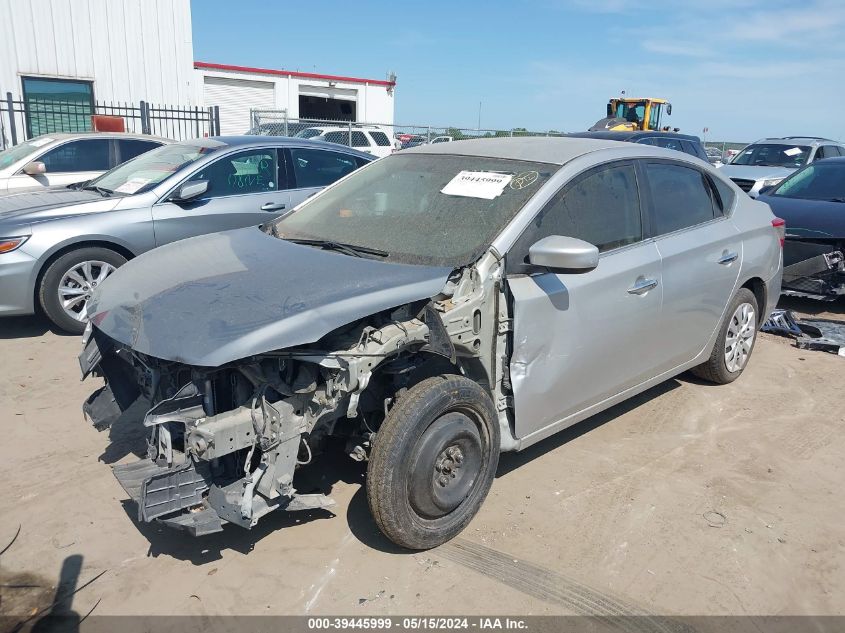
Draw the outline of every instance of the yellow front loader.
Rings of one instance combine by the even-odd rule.
[[[661,128],[661,118],[664,111],[666,115],[671,115],[672,109],[671,103],[664,99],[656,98],[629,98],[621,97],[610,99],[607,105],[607,116],[596,123],[588,131],[641,131],[650,130],[657,131],[662,129],[669,131],[670,127]]]

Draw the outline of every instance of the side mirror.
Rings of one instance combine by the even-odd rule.
[[[776,189],[778,185],[770,185],[760,189],[758,195],[767,195],[771,193]]]
[[[545,267],[556,270],[565,270],[575,272],[584,272],[594,269],[598,266],[599,252],[596,246],[585,241],[571,237],[552,235],[535,242],[529,249],[529,261],[532,265]]]
[[[47,171],[46,167],[44,163],[40,161],[33,161],[28,163],[23,167],[23,171],[25,174],[33,176],[38,175],[45,174]]]
[[[196,198],[201,195],[207,192],[209,185],[208,180],[198,180],[185,183],[170,196],[169,201],[176,203],[186,202]]]
[[[667,115],[671,115],[672,113],[672,105],[671,103],[667,103],[667,106],[666,111]]]

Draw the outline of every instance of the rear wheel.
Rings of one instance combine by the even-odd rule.
[[[84,309],[94,290],[119,267],[127,261],[125,257],[110,249],[99,247],[83,247],[64,254],[51,263],[42,277],[39,289],[40,303],[46,316],[61,330],[75,334],[80,334],[84,331],[85,323],[83,319]]]
[[[411,549],[426,549],[438,546],[457,535],[472,519],[485,499],[493,480],[498,462],[500,441],[498,419],[491,399],[476,382],[457,375],[446,375],[423,380],[403,395],[387,416],[375,437],[367,473],[367,494],[371,512],[380,530],[396,544]]]
[[[759,309],[755,295],[748,288],[741,288],[734,297],[728,309],[713,350],[708,361],[691,369],[692,373],[701,378],[717,384],[727,384],[739,377],[747,364],[756,341]]]

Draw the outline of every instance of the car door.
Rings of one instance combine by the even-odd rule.
[[[290,180],[290,187],[289,191],[291,207],[294,207],[309,197],[368,162],[365,158],[347,153],[323,149],[300,147],[292,147],[285,150]]]
[[[279,183],[279,177],[286,178],[284,169],[280,170],[276,148],[249,148],[229,153],[200,167],[188,178],[180,184],[202,180],[208,180],[208,191],[195,199],[177,203],[167,195],[153,206],[153,219],[157,245],[163,244],[197,235],[262,224],[287,212],[290,207],[290,196],[285,182]]]
[[[583,173],[561,189],[538,215],[506,256],[507,284],[513,303],[513,349],[509,367],[514,396],[516,434],[519,439],[547,428],[654,376],[662,358],[659,324],[662,291],[659,252],[648,236],[647,218],[640,201],[637,172],[632,161],[606,163]],[[591,271],[574,273],[534,268],[526,263],[529,246],[547,235],[562,235],[584,239],[600,248],[599,265]]]
[[[89,138],[72,140],[52,148],[39,155],[33,156],[32,161],[44,162],[46,173],[33,176],[20,172],[9,179],[8,189],[11,189],[66,185],[89,180],[108,170],[116,164],[114,143],[108,138]]]
[[[660,369],[668,370],[692,359],[705,347],[711,335],[721,322],[722,316],[735,288],[742,261],[743,250],[739,232],[722,210],[718,194],[709,176],[691,164],[662,160],[643,160],[641,166],[647,186],[651,227],[661,259],[661,274],[663,286],[663,305],[661,315],[661,343],[668,352]]]

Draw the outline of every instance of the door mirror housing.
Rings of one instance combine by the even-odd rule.
[[[209,184],[208,180],[198,180],[185,183],[182,185],[170,196],[169,201],[176,203],[186,202],[195,199],[208,191]]]
[[[580,239],[571,237],[552,235],[541,239],[533,244],[529,249],[529,262],[535,266],[540,266],[555,270],[575,272],[585,272],[594,269],[598,266],[599,252],[596,246]]]
[[[33,161],[26,164],[23,168],[23,172],[28,175],[34,176],[44,174],[48,171],[44,163],[40,161]]]
[[[672,104],[670,103],[665,104],[667,105],[666,111],[667,115],[671,115],[672,113]]]
[[[758,195],[767,195],[772,193],[779,185],[771,185],[761,188]]]

